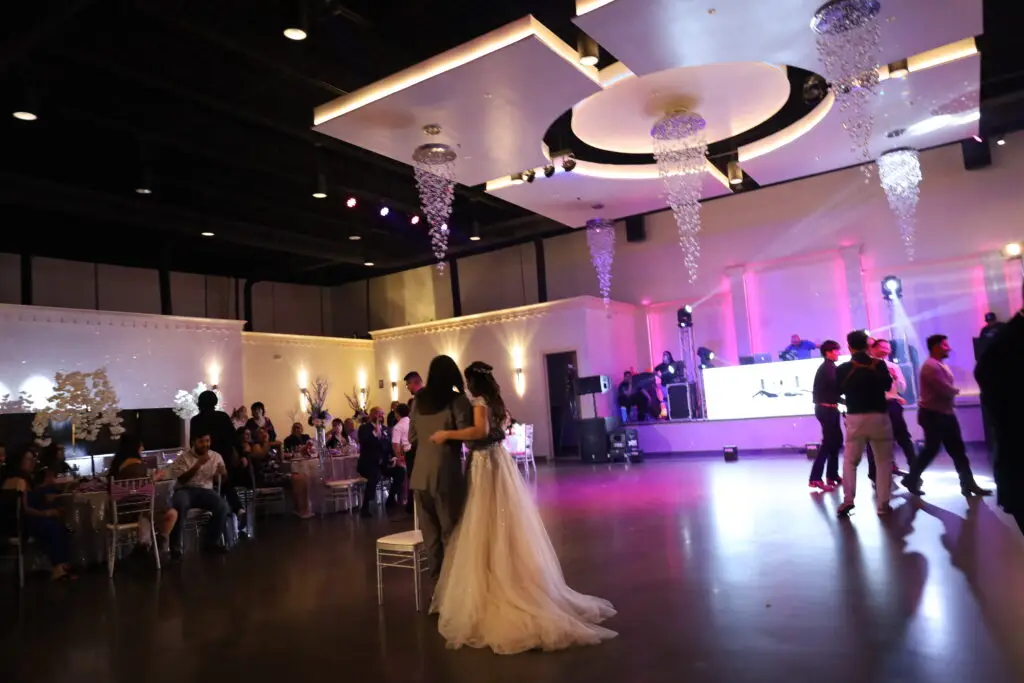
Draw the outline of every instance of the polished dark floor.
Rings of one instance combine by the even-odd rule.
[[[881,522],[873,512],[866,479],[856,513],[848,520],[836,520],[837,494],[811,495],[805,485],[809,464],[802,458],[757,456],[729,465],[718,459],[661,460],[636,465],[541,467],[536,487],[550,533],[571,586],[612,600],[620,612],[608,625],[620,632],[619,638],[594,648],[500,658],[487,651],[447,651],[432,618],[413,611],[410,573],[393,570],[386,575],[386,605],[375,604],[374,538],[406,527],[409,521],[366,521],[341,515],[318,521],[278,520],[263,524],[261,537],[225,557],[188,556],[185,563],[157,574],[146,566],[127,567],[110,583],[102,572],[86,574],[76,584],[55,586],[36,577],[18,597],[5,570],[0,621],[0,663],[4,681],[150,681],[233,680],[288,683],[304,681],[501,682],[604,681],[732,683],[819,680],[831,683],[960,682],[1010,683],[1024,680],[1024,538],[989,501],[970,504],[959,496],[954,473],[942,458],[924,480],[928,495],[920,504],[897,496],[894,515]]]

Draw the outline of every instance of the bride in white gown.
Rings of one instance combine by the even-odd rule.
[[[502,444],[508,416],[490,365],[476,361],[465,370],[466,385],[473,396],[474,426],[462,430],[436,432],[430,439],[436,443],[452,440],[466,441],[471,453],[468,466],[469,488],[463,515],[448,547],[430,611],[439,613],[439,630],[449,647],[489,647],[497,654],[514,654],[533,649],[558,650],[577,645],[592,645],[613,637],[617,633],[597,625],[617,612],[607,600],[578,593],[566,585],[559,562],[534,501],[509,453]]]

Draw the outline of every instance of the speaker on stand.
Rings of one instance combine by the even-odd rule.
[[[591,418],[578,420],[579,441],[579,449],[581,460],[588,463],[609,462],[610,458],[608,443],[608,427],[606,419],[598,416],[596,396],[608,392],[610,388],[610,379],[602,374],[597,376],[578,377],[575,382],[576,393],[580,395],[591,395],[593,403],[595,417]]]

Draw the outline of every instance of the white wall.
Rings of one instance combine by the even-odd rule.
[[[374,354],[372,341],[295,335],[256,333],[242,333],[242,364],[244,375],[244,402],[247,407],[257,400],[263,402],[281,437],[285,437],[292,421],[306,422],[299,390],[300,386],[310,387],[317,378],[325,378],[330,384],[327,407],[334,417],[348,417],[352,414],[344,395],[351,395],[362,386],[367,386],[369,400],[384,405],[389,404],[388,391],[379,389],[374,376]]]
[[[438,354],[450,354],[462,368],[478,359],[492,365],[510,411],[519,421],[535,424],[535,454],[545,457],[551,454],[551,436],[545,354],[576,350],[580,375],[613,374],[620,368],[638,361],[628,359],[635,354],[637,346],[633,307],[614,303],[609,313],[598,299],[584,297],[574,299],[458,318],[446,321],[372,332],[376,348],[377,378],[398,382],[402,399],[408,398],[400,379],[410,370],[417,370],[426,378],[429,362]],[[523,368],[522,395],[516,394],[515,367]],[[599,403],[601,415],[612,415],[608,395]],[[581,401],[584,417],[592,414],[591,401]]]
[[[492,252],[472,256],[458,260],[461,305],[463,315],[469,315],[538,303],[536,260],[536,251],[532,242]]]
[[[56,371],[90,371],[105,367],[123,408],[149,408],[172,407],[175,393],[181,389],[193,389],[198,382],[217,383],[227,403],[241,402],[243,379],[240,322],[10,305],[0,305],[0,386],[0,395],[28,390],[37,402],[49,396]]]

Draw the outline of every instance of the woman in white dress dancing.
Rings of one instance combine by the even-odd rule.
[[[503,443],[504,431],[509,419],[490,365],[477,361],[464,370],[468,390],[473,395],[474,426],[460,430],[435,432],[430,438],[435,444],[450,440],[465,441],[471,452],[468,468],[469,492],[463,514],[446,555],[431,610],[439,613],[439,630],[449,647],[489,647],[497,654],[514,654],[534,649],[557,650],[577,645],[590,645],[615,637],[616,633],[597,625],[616,613],[609,601],[578,593],[567,586],[559,563],[535,503]]]

